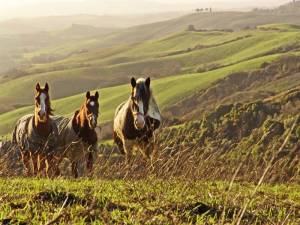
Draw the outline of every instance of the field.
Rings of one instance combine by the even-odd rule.
[[[261,26],[256,29],[232,32],[218,31],[210,31],[196,32],[186,31],[158,39],[130,45],[121,45],[104,50],[92,41],[86,47],[90,50],[86,53],[71,55],[64,59],[53,62],[34,63],[24,71],[28,75],[3,82],[0,86],[0,99],[2,107],[0,130],[0,135],[6,135],[11,129],[16,120],[21,116],[32,111],[32,90],[36,82],[49,82],[50,90],[56,114],[71,115],[80,105],[82,101],[83,91],[100,88],[100,99],[101,110],[100,123],[105,123],[111,121],[116,107],[128,97],[129,85],[124,85],[132,75],[138,76],[141,74],[153,77],[153,89],[161,109],[168,107],[193,93],[206,87],[213,82],[228,75],[233,72],[246,71],[260,67],[262,63],[271,61],[289,52],[297,54],[300,37],[298,27],[281,24],[276,24],[265,26]],[[63,48],[58,47],[32,53],[28,53],[25,57],[30,60],[39,55],[63,54],[71,51],[66,44]],[[69,45],[80,49],[84,47],[72,42]]]
[[[211,31],[203,32],[183,32],[159,39],[130,45],[120,45],[107,49],[103,49],[89,41],[87,47],[81,46],[84,41],[70,43],[54,48],[29,53],[24,56],[30,65],[21,70],[25,75],[9,80],[10,76],[0,84],[0,92],[1,112],[6,112],[23,106],[32,104],[32,95],[30,91],[37,81],[42,82],[48,81],[52,88],[51,94],[54,99],[59,99],[75,95],[91,89],[110,87],[127,83],[131,76],[147,75],[157,79],[168,76],[201,72],[229,66],[267,55],[292,51],[296,51],[300,38],[298,29],[287,25],[278,25],[283,30],[266,30],[260,29],[232,32]],[[48,62],[35,62],[34,58],[44,55],[58,57],[63,54],[62,59]],[[77,53],[71,53],[79,51],[86,48],[87,52]],[[68,49],[68,45],[70,45],[77,49]],[[14,94],[18,92],[18,97]]]
[[[165,78],[154,80],[152,85],[155,96],[161,109],[175,103],[185,97],[207,86],[218,79],[230,74],[230,73],[240,71],[252,69],[259,67],[263,62],[270,61],[278,57],[280,55],[271,55],[250,60],[230,66],[212,71],[202,73],[181,75],[177,76],[172,76]],[[99,122],[102,123],[112,121],[115,109],[120,103],[129,97],[130,89],[130,84],[108,88],[100,89],[100,115]],[[73,112],[80,107],[84,99],[84,94],[81,94],[53,101],[53,106],[55,110],[55,114],[72,115]],[[1,122],[0,127],[0,134],[5,135],[12,129],[14,123],[23,115],[33,112],[33,106],[22,108],[10,112],[1,114],[0,117]]]
[[[250,12],[230,12],[196,13],[164,21],[130,27],[125,24],[139,24],[130,17],[124,19],[119,27],[93,27],[101,17],[82,15],[76,18],[84,24],[67,25],[73,17],[61,17],[61,25],[58,17],[45,18],[39,22],[33,19],[15,21],[10,34],[2,34],[7,27],[0,22],[0,71],[0,224],[186,224],[287,224],[292,225],[300,223],[300,24],[300,7],[290,4],[271,10],[254,10]],[[84,171],[85,161],[79,162],[79,179],[71,177],[71,159],[64,159],[60,165],[61,176],[50,178],[38,173],[37,177],[26,177],[18,146],[10,142],[12,129],[19,118],[34,111],[33,101],[34,88],[37,81],[43,86],[45,82],[49,82],[52,107],[55,115],[63,115],[71,117],[84,101],[86,91],[99,91],[101,137],[97,137],[99,150],[94,155],[95,162],[93,172]],[[151,86],[163,118],[163,124],[155,134],[155,153],[151,159],[146,159],[135,150],[131,159],[128,163],[112,141],[112,123],[115,110],[120,103],[129,98],[131,89],[130,81],[131,77],[151,77]],[[36,24],[35,29],[41,29],[46,23],[48,31],[36,33],[30,31],[29,23]],[[14,29],[29,30],[27,34],[16,34]],[[140,17],[146,20],[159,21],[153,18]],[[55,29],[57,24],[64,29]],[[110,23],[116,23],[112,17]]]
[[[238,214],[248,200],[251,200],[242,219],[242,224],[260,224],[264,223],[281,224],[299,224],[300,187],[296,185],[262,185],[253,196],[252,192],[256,186],[252,184],[244,183],[231,185],[225,182],[212,182],[181,180],[176,179],[164,180],[150,179],[135,181],[117,180],[113,181],[105,180],[67,180],[63,179],[51,180],[18,178],[10,180],[0,180],[1,209],[0,218],[3,223],[36,224],[71,224],[182,224],[210,224],[223,223],[230,224],[238,221]]]

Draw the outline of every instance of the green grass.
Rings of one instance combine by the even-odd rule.
[[[300,185],[264,185],[259,188],[257,194],[251,197],[254,185],[246,183],[241,184],[235,183],[229,191],[229,184],[224,182],[211,182],[180,180],[165,180],[149,179],[137,181],[125,181],[121,180],[107,181],[92,179],[73,180],[59,179],[54,180],[13,178],[13,179],[0,179],[0,194],[2,198],[0,204],[0,220],[12,219],[17,223],[25,222],[35,224],[44,224],[53,220],[58,217],[59,224],[85,224],[89,222],[93,224],[121,223],[130,224],[190,224],[194,222],[198,224],[210,224],[221,223],[234,224],[235,217],[231,213],[235,213],[244,206],[245,202],[249,199],[253,200],[246,210],[246,215],[258,222],[279,224],[283,222],[288,215],[288,224],[296,224],[300,221],[298,208],[300,203]],[[216,210],[210,212],[198,210],[194,207],[201,206],[209,210]],[[256,224],[245,219],[243,224]],[[226,214],[221,215],[222,211]]]
[[[41,64],[32,64],[26,71],[29,75],[9,81],[0,84],[0,106],[3,106],[2,112],[18,108],[25,105],[30,105],[32,101],[32,93],[28,90],[32,90],[36,82],[49,82],[52,87],[51,92],[53,98],[58,99],[78,94],[88,89],[103,88],[124,84],[133,75],[145,74],[145,76],[149,74],[157,78],[173,75],[189,73],[194,73],[199,67],[205,68],[211,65],[216,65],[221,66],[234,64],[251,59],[255,58],[281,46],[293,43],[298,43],[300,40],[300,33],[295,30],[288,30],[284,32],[273,31],[247,30],[248,31],[226,32],[218,32],[214,31],[202,32],[180,32],[161,39],[144,42],[130,45],[118,45],[104,50],[94,49],[92,45],[88,52],[83,54],[76,54],[58,62]],[[189,48],[193,48],[198,45],[207,46],[206,48],[186,51]],[[183,51],[174,56],[174,51]],[[77,45],[77,50],[81,49],[81,45]],[[53,49],[43,51],[49,51],[47,54],[51,53]],[[66,48],[60,51],[67,53]],[[63,65],[63,69],[58,67]],[[236,39],[245,37],[239,40]]]
[[[287,28],[283,31],[273,30],[262,30],[258,29],[233,32],[210,31],[204,32],[180,32],[160,39],[128,45],[118,45],[101,51],[93,46],[87,53],[71,56],[66,59],[54,63],[36,64],[28,69],[29,75],[0,84],[0,105],[5,113],[0,115],[0,135],[4,135],[11,131],[13,125],[22,115],[32,112],[33,88],[36,82],[42,83],[46,82],[50,83],[50,90],[56,114],[71,115],[83,102],[83,92],[87,90],[100,89],[101,95],[101,123],[111,121],[116,107],[128,97],[129,89],[128,85],[120,85],[128,82],[131,75],[144,74],[154,74],[153,88],[159,104],[163,108],[175,103],[198,90],[207,87],[210,83],[235,71],[243,71],[259,67],[263,62],[272,60],[283,54],[277,54],[259,57],[281,46],[300,42],[300,32],[292,26],[279,24],[278,25],[268,25],[272,27]],[[225,67],[208,72],[195,73],[198,67],[205,68],[211,64]],[[64,65],[69,68],[51,72],[43,72],[59,65]],[[198,45],[208,47],[186,51],[189,48],[193,48]],[[75,67],[81,63],[88,63],[85,67]],[[44,49],[43,51],[50,53],[56,49]],[[182,51],[177,54],[165,55],[176,51]],[[37,69],[41,69],[41,73],[33,73]],[[59,49],[66,53],[67,49]],[[77,49],[83,47],[78,44]],[[28,59],[33,55],[27,55]]]
[[[192,74],[188,74],[177,76],[173,76],[155,80],[152,83],[154,93],[159,105],[162,109],[173,104],[203,88],[207,87],[213,82],[233,72],[250,70],[259,67],[264,62],[276,59],[278,55],[269,56],[258,58],[240,63],[213,71],[202,73]],[[116,107],[123,101],[129,97],[130,89],[130,84],[108,88],[100,89],[100,111],[101,115],[99,119],[101,124],[112,120]],[[53,106],[55,110],[55,114],[71,115],[74,111],[80,107],[84,99],[84,94],[85,93],[53,101]],[[33,112],[33,106],[29,106],[6,113],[0,115],[0,134],[4,135],[11,131],[15,122],[23,115]]]

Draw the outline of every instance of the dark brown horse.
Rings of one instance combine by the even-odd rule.
[[[23,116],[17,123],[14,129],[13,136],[13,142],[17,144],[20,148],[22,157],[22,160],[28,175],[35,175],[39,174],[42,170],[46,168],[46,172],[48,175],[48,172],[51,167],[53,156],[57,143],[57,139],[58,131],[56,126],[51,119],[52,111],[50,101],[49,90],[49,86],[46,82],[45,88],[41,88],[39,82],[36,86],[35,101],[35,105],[34,114]],[[33,170],[31,174],[31,161],[32,159],[32,166]]]
[[[98,148],[98,139],[96,130],[99,111],[99,94],[97,91],[93,97],[88,91],[87,91],[85,100],[83,104],[80,109],[75,112],[72,118],[68,118],[60,116],[53,117],[54,120],[58,127],[59,131],[59,146],[57,151],[57,156],[59,160],[57,164],[57,168],[63,158],[67,158],[71,161],[72,165],[72,172],[74,177],[77,178],[79,174],[78,175],[78,170],[79,162],[83,164],[82,160],[85,160],[86,166],[89,172],[92,173],[94,158],[94,154]],[[57,171],[57,175],[61,172]]]
[[[125,102],[120,105],[117,109],[115,114],[113,131],[114,133],[114,140],[118,147],[121,153],[126,154],[126,160],[129,161],[132,155],[132,151],[134,146],[138,147],[147,158],[150,158],[154,148],[154,131],[159,128],[161,121],[161,115],[155,100],[153,96],[152,91],[150,87],[150,78],[145,79],[141,78],[137,80],[132,77],[131,82],[132,89],[130,98]]]

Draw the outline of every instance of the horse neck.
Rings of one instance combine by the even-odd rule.
[[[75,117],[73,121],[73,125],[75,125],[75,129],[77,132],[81,132],[85,130],[86,131],[91,130],[88,125],[88,121],[86,117],[86,110],[83,106],[75,113]]]
[[[44,137],[48,137],[49,135],[52,131],[51,123],[51,119],[48,117],[46,121],[47,122],[43,122],[39,121],[37,113],[35,113],[34,122],[34,126],[36,130],[36,131],[40,136]]]
[[[95,131],[89,127],[87,119],[85,115],[85,111],[83,107],[80,110],[76,111],[74,116],[73,118],[72,125],[73,129],[78,136],[85,142],[89,144],[93,144],[97,142],[97,137]]]

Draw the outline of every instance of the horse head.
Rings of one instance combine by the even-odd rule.
[[[132,114],[134,118],[134,125],[137,130],[142,130],[145,126],[146,116],[148,111],[150,98],[151,96],[150,81],[150,77],[146,78],[148,79],[140,78],[136,80],[133,76],[131,79],[132,92],[131,93],[131,108]]]
[[[99,101],[98,103],[99,97],[99,93],[97,92],[96,91],[95,95],[91,95],[89,91],[86,94],[86,98],[85,102],[83,106],[83,112],[85,117],[88,122],[89,128],[91,129],[95,129],[97,125],[98,116],[99,112]]]
[[[50,115],[52,115],[52,111],[53,111],[51,107],[49,92],[49,86],[47,82],[44,87],[42,89],[39,83],[36,84],[35,103],[35,116],[37,116],[38,121],[42,123],[46,123],[48,120]]]

